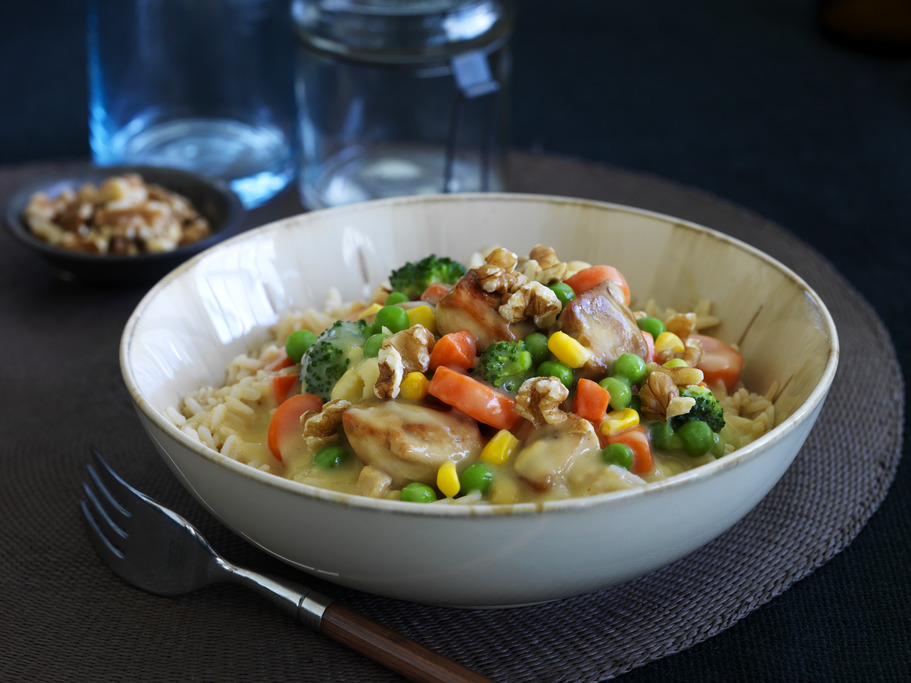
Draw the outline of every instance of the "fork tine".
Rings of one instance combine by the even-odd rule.
[[[89,464],[88,469],[100,491],[115,509],[125,515],[129,516],[129,511],[123,501],[132,501],[137,497],[145,497],[125,481],[109,466],[95,446],[91,446],[91,454],[95,467]],[[116,493],[121,493],[119,500]]]
[[[80,501],[80,506],[84,521],[86,525],[89,539],[96,552],[108,566],[113,568],[117,561],[124,559],[124,553],[111,542],[108,537],[99,525],[85,501]]]
[[[85,512],[91,515],[96,524],[102,522],[105,528],[121,539],[126,539],[129,535],[123,528],[122,523],[116,523],[91,486],[83,481],[83,490],[91,508],[83,501],[79,501],[85,508]],[[100,490],[107,501],[111,501],[121,515],[124,520],[129,519],[129,513],[118,506],[100,483],[98,476],[90,464],[87,469],[92,479]]]

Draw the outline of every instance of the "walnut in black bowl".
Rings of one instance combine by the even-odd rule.
[[[6,208],[6,223],[14,236],[36,251],[66,278],[95,283],[120,284],[148,284],[159,279],[186,259],[237,232],[244,212],[240,201],[227,186],[219,181],[181,170],[152,167],[88,167],[48,176],[27,184],[12,196]]]

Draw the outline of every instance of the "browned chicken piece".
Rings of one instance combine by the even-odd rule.
[[[536,429],[528,442],[515,459],[514,469],[518,477],[539,491],[548,491],[561,482],[564,476],[577,458],[582,454],[591,450],[600,448],[599,440],[590,421],[569,415],[567,420]]]
[[[557,322],[557,327],[578,341],[593,354],[584,367],[585,373],[594,376],[609,374],[614,360],[624,353],[631,353],[647,359],[648,350],[645,340],[630,309],[623,302],[623,296],[618,287],[611,282],[603,282],[573,299],[566,306]]]
[[[392,487],[399,488],[413,481],[434,485],[439,467],[446,461],[453,461],[460,469],[476,459],[483,446],[476,421],[456,410],[441,411],[422,405],[397,401],[386,402],[349,408],[344,414],[342,421],[345,433],[352,449],[363,464],[384,472],[392,478]]]
[[[479,276],[475,270],[470,270],[440,301],[435,310],[435,321],[439,335],[464,330],[471,332],[477,339],[478,350],[482,350],[495,341],[523,338],[535,330],[530,321],[510,323],[499,314],[498,309],[502,303],[500,295],[484,291],[481,285]]]

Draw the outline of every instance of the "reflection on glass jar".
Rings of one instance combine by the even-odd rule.
[[[508,43],[515,15],[511,2],[355,0],[295,0],[293,12],[297,39],[297,91],[302,151],[300,187],[303,202],[312,209],[384,197],[447,192],[499,191],[505,189],[506,165],[509,62]]]

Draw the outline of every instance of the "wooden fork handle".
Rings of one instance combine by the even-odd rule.
[[[336,602],[332,602],[324,609],[319,630],[330,638],[358,652],[413,681],[424,682],[467,682],[478,683],[490,680],[430,650],[400,634]]]

